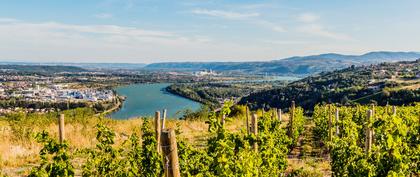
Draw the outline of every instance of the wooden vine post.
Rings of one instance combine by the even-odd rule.
[[[372,115],[370,121],[371,123],[373,118],[374,121],[375,119],[375,114],[376,116],[375,109],[375,105],[376,104],[372,103]],[[375,143],[375,139],[374,136],[375,138],[375,133],[373,129],[370,129],[371,133],[371,142],[374,143]]]
[[[280,108],[276,111],[278,111],[277,116],[278,114],[278,119],[281,123],[282,119],[282,110]]]
[[[295,101],[293,101],[291,102],[290,117],[290,124],[289,137],[292,137],[294,128],[294,118],[295,114],[294,116],[295,108]]]
[[[160,123],[161,119],[160,117],[160,113],[161,112],[157,111],[155,113],[155,126],[156,142],[157,140],[156,146],[157,152],[160,153],[161,151],[160,147],[161,137],[161,127]]]
[[[373,115],[373,110],[368,110],[367,113],[366,127],[365,128],[366,135],[365,150],[366,154],[369,154],[371,150],[372,144],[372,131],[370,127],[371,119]]]
[[[332,141],[332,135],[333,137],[332,132],[332,123],[331,108],[331,104],[329,104],[328,107],[328,135],[329,141]]]
[[[339,134],[339,123],[338,125],[339,121],[339,108],[336,108],[335,117],[336,131],[336,136],[340,135]]]
[[[272,120],[273,120],[277,119],[278,115],[277,117],[277,109],[275,108],[273,109],[272,110]]]
[[[173,129],[166,129],[162,131],[162,148],[164,156],[164,169],[165,177],[180,177],[179,159],[178,158],[177,147],[175,130]]]
[[[252,116],[251,125],[251,130],[253,134],[257,137],[258,133],[258,121],[257,114],[253,114]],[[258,146],[257,142],[254,142],[253,147],[256,152],[258,151]]]
[[[223,113],[222,112],[222,116],[221,123],[222,125],[226,125],[225,124],[226,115]]]
[[[245,125],[246,125],[247,134],[248,136],[250,132],[249,128],[250,130],[249,123],[249,108],[247,104],[246,106],[246,121]]]
[[[64,142],[65,138],[65,129],[64,118],[65,118],[64,114],[60,114],[58,122],[59,124],[59,142],[62,143]]]
[[[262,109],[262,116],[264,116],[265,112],[265,103]]]
[[[161,130],[164,130],[165,128],[165,123],[167,116],[167,109],[164,109],[163,112],[162,121]]]
[[[396,106],[392,106],[392,112],[393,116],[396,116],[397,110]]]

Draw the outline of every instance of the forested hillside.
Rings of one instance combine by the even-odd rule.
[[[397,105],[409,104],[413,102],[420,101],[420,58],[419,60],[408,62],[386,63],[375,65],[363,66],[357,67],[353,66],[342,70],[325,73],[322,73],[316,76],[311,76],[289,84],[287,87],[254,93],[247,97],[244,97],[239,104],[249,103],[251,107],[256,108],[267,107],[265,108],[274,107],[285,108],[294,100],[306,109],[310,109],[318,103],[340,103],[344,105],[348,105],[358,103],[365,103],[375,102],[379,105],[384,105],[388,104]]]

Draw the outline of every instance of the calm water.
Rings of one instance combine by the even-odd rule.
[[[183,115],[177,114],[177,112],[187,109],[196,110],[200,108],[200,103],[195,102],[166,92],[164,88],[171,84],[136,84],[134,85],[124,86],[116,89],[117,93],[120,95],[126,96],[126,99],[123,104],[122,108],[118,111],[111,114],[111,117],[117,119],[126,119],[141,116],[153,116],[156,111],[160,111],[163,109],[167,109],[169,118],[177,118]]]

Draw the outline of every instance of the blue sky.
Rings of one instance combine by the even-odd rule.
[[[123,62],[144,63],[174,61],[258,61],[278,59],[291,56],[325,53],[361,54],[366,52],[383,50],[392,51],[420,51],[420,10],[420,0],[373,0],[367,1],[357,0],[347,1],[325,0],[261,0],[257,1],[245,0],[238,1],[226,0],[89,0],[0,0],[0,60],[15,61],[72,62]]]

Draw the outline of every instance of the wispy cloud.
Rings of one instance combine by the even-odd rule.
[[[323,25],[317,24],[305,24],[307,25],[300,26],[298,29],[298,31],[309,34],[317,36],[324,37],[337,40],[349,40],[347,41],[353,40],[350,36],[343,34],[330,31],[326,29]]]
[[[306,23],[312,23],[316,22],[321,18],[317,15],[312,13],[305,13],[301,14],[297,17],[299,21]]]
[[[31,58],[39,58],[46,59],[54,57],[67,59],[72,58],[95,58],[116,59],[122,57],[134,58],[140,56],[144,57],[148,56],[151,58],[173,54],[179,56],[181,48],[185,52],[199,46],[209,45],[213,39],[206,36],[196,35],[183,35],[172,32],[156,30],[150,30],[132,27],[113,25],[84,25],[70,24],[55,22],[47,22],[35,23],[23,21],[2,20],[6,22],[0,23],[0,56],[7,58],[25,58],[32,56]],[[168,52],[162,55],[162,51]],[[25,51],[24,53],[17,51]]]
[[[286,31],[284,27],[275,23],[265,20],[261,19],[261,14],[256,12],[237,12],[218,10],[198,9],[192,10],[192,14],[204,15],[221,18],[231,20],[238,20],[257,26],[269,29],[276,32],[284,32]]]
[[[253,23],[260,26],[270,29],[275,32],[286,32],[287,30],[282,26],[272,22],[264,20],[256,20],[254,21],[250,21]]]
[[[252,17],[256,17],[260,16],[260,14],[255,12],[247,13],[241,12],[237,12],[218,10],[199,9],[195,9],[191,11],[193,14],[204,15],[229,19],[244,19]]]
[[[114,17],[113,14],[107,13],[98,13],[100,14],[95,14],[94,17],[101,19],[110,19]]]
[[[319,15],[311,13],[303,13],[297,16],[297,20],[304,24],[300,25],[297,29],[299,33],[300,32],[312,35],[317,36],[323,37],[336,40],[346,40],[348,41],[353,40],[350,36],[328,30],[320,21],[321,17]]]

